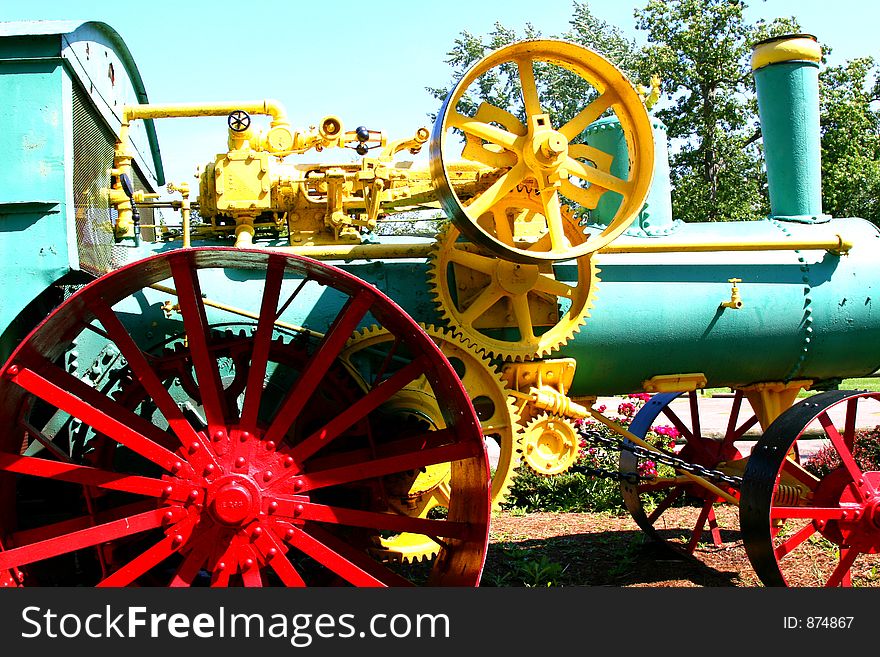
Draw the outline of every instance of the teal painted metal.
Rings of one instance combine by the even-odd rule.
[[[668,234],[680,223],[673,220],[671,201],[671,185],[668,152],[668,140],[665,125],[655,117],[651,117],[652,128],[654,139],[654,160],[655,164],[651,188],[642,209],[626,233],[630,235],[647,236],[660,236]],[[616,115],[595,121],[586,131],[586,143],[613,156],[610,171],[612,175],[626,179],[629,174],[629,159],[626,141]],[[607,191],[600,199],[596,208],[591,214],[591,224],[599,226],[607,226],[620,206],[621,195]]]
[[[754,72],[765,154],[772,217],[787,221],[810,222],[824,221],[830,218],[822,213],[821,192],[821,155],[819,125],[818,64],[810,61],[790,61],[766,65]]]
[[[130,52],[116,32],[102,22],[40,21],[19,23],[0,23],[0,91],[6,118],[0,137],[3,166],[0,170],[0,280],[4,284],[0,304],[0,359],[5,359],[13,345],[32,327],[42,305],[33,303],[52,293],[51,286],[79,267],[77,217],[86,203],[74,188],[74,125],[73,94],[76,86],[89,98],[96,121],[103,121],[111,135],[119,128],[117,112],[128,102],[148,102],[142,81]],[[161,159],[152,122],[143,122],[132,140],[139,146],[138,167],[147,183],[155,187],[163,177]]]

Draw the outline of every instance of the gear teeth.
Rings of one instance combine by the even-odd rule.
[[[576,462],[580,451],[579,434],[575,425],[569,418],[542,412],[526,424],[523,440],[523,460],[535,474],[546,477],[564,473]],[[564,425],[568,430],[568,436],[560,436],[555,440],[550,442],[546,441],[539,443],[539,439],[544,433],[543,425],[551,421]],[[566,439],[574,440],[573,447],[565,443]],[[556,451],[552,451],[554,447],[561,448]]]
[[[505,342],[491,338],[472,328],[468,329],[458,321],[452,297],[447,287],[447,281],[445,257],[446,252],[453,248],[459,235],[458,229],[450,222],[438,232],[434,249],[429,257],[427,281],[432,299],[442,318],[457,336],[461,337],[489,358],[499,358],[506,361],[521,362],[539,359],[549,356],[569,342],[580,331],[590,314],[599,284],[599,269],[592,254],[578,261],[578,282],[583,283],[589,276],[589,287],[580,302],[579,310],[572,315],[571,308],[558,323],[543,335],[557,331],[557,335],[546,344],[542,342],[534,350],[522,350],[520,342]],[[569,210],[563,214],[571,226],[576,225]]]

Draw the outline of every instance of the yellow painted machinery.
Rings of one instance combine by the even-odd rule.
[[[617,476],[634,519],[652,536],[664,505],[696,492],[699,538],[716,502],[748,503],[751,551],[770,583],[781,581],[778,520],[804,517],[850,551],[826,580],[837,584],[854,563],[877,549],[875,522],[844,520],[843,510],[874,519],[873,474],[808,475],[796,458],[772,462],[737,452],[739,401],[727,436],[720,441],[692,427],[682,453],[655,446],[648,434],[677,396],[710,386],[729,386],[749,401],[768,435],[802,388],[876,370],[880,321],[866,301],[878,269],[870,247],[879,236],[865,221],[781,213],[749,224],[683,226],[663,210],[669,195],[664,135],[635,86],[602,56],[569,42],[533,39],[502,48],[478,62],[448,94],[431,131],[421,126],[398,140],[331,115],[298,129],[278,101],[151,105],[143,94],[106,112],[77,85],[81,109],[107,140],[92,177],[75,172],[73,193],[78,261],[51,281],[70,298],[42,295],[3,329],[16,342],[0,375],[0,419],[11,428],[0,446],[0,578],[4,585],[28,583],[319,585],[477,584],[485,560],[491,512],[499,509],[521,464],[546,477],[569,471],[601,424],[622,456]],[[198,185],[165,180],[145,162],[155,120],[226,116],[226,145],[197,168]],[[550,112],[540,79],[549,68],[586,87],[583,106],[564,120]],[[598,410],[597,395],[662,392],[629,429]],[[514,108],[473,101],[474,85],[497,70],[511,71],[521,96]],[[847,461],[858,403],[874,396],[855,394],[831,401],[848,404],[843,438],[830,440]],[[88,23],[67,40],[75,50],[107,40],[108,28]],[[807,46],[761,66],[813,64],[814,51]],[[133,62],[121,56],[117,86],[139,85]],[[777,431],[788,453],[804,432]],[[755,341],[771,355],[736,357]],[[31,331],[24,318],[44,312],[48,316]],[[666,466],[646,476],[643,462],[652,459]],[[427,163],[404,160],[427,149]],[[73,577],[63,566],[83,564]],[[104,72],[77,71],[84,80]]]

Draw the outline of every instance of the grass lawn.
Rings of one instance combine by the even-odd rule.
[[[868,376],[870,377],[844,379],[838,387],[842,390],[866,390],[872,392],[880,392],[880,376]],[[727,388],[707,388],[702,391],[703,396],[710,396],[730,394],[732,392]],[[803,398],[814,394],[819,391],[807,390],[803,390],[798,394],[798,398]]]

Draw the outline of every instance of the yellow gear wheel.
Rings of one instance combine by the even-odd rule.
[[[650,119],[637,91],[622,72],[598,54],[576,44],[555,40],[526,40],[493,51],[470,68],[445,99],[435,121],[430,144],[430,172],[441,206],[463,234],[498,257],[522,263],[541,263],[578,258],[597,251],[623,233],[642,208],[650,188],[654,164],[653,134]],[[534,179],[548,240],[543,248],[523,248],[480,222],[481,217],[527,179]],[[611,175],[607,164],[608,154],[581,141],[584,130],[607,111],[613,112],[619,121],[627,145],[629,165],[624,176]],[[620,206],[605,228],[596,230],[576,243],[567,242],[562,210],[564,197],[586,209],[595,209],[604,194],[620,197]],[[546,79],[566,80],[573,85],[588,86],[584,93],[585,105],[563,124],[553,126],[549,101],[541,98]],[[459,157],[486,167],[491,173],[483,189],[466,198],[457,196],[446,162],[458,158],[451,152],[463,133],[466,143]],[[498,107],[483,101],[471,112],[463,100],[480,94],[477,88],[486,75],[494,75],[522,91],[509,107]]]
[[[448,223],[438,236],[428,271],[428,281],[439,310],[452,327],[488,355],[518,361],[544,357],[568,342],[586,321],[598,286],[598,269],[593,256],[583,256],[573,263],[577,276],[576,283],[556,279],[552,263],[522,264],[500,259],[478,246],[463,240],[457,228]],[[501,217],[507,217],[514,233],[522,237],[519,243],[524,244],[531,232],[529,226],[539,214],[534,200],[528,193],[514,192],[494,207],[491,212],[502,225]],[[586,239],[574,218],[565,211],[564,224],[567,238],[573,245]],[[541,248],[550,238],[545,232],[527,248]]]
[[[497,510],[506,497],[521,457],[523,428],[519,421],[519,412],[498,371],[485,356],[468,343],[448,329],[422,325],[459,374],[464,387],[470,395],[486,441],[494,442],[486,447],[497,454],[497,463],[492,474],[491,489],[492,509]],[[448,503],[447,483],[450,472],[450,464],[437,464],[405,480],[386,482],[388,494],[397,511],[411,516],[426,517],[429,513],[446,507]],[[379,373],[388,373],[391,361],[396,359],[407,360],[407,355],[396,353],[393,336],[384,329],[371,327],[355,333],[341,353],[340,360],[366,384]],[[380,409],[392,417],[417,419],[436,431],[446,426],[429,383],[422,377],[396,393]],[[439,548],[435,542],[423,536],[405,533],[384,539],[375,551],[390,560],[416,561],[433,556]]]
[[[568,470],[577,459],[580,447],[580,440],[578,432],[572,421],[567,418],[543,413],[535,418],[527,424],[523,441],[523,459],[536,474],[549,476],[562,473]]]

